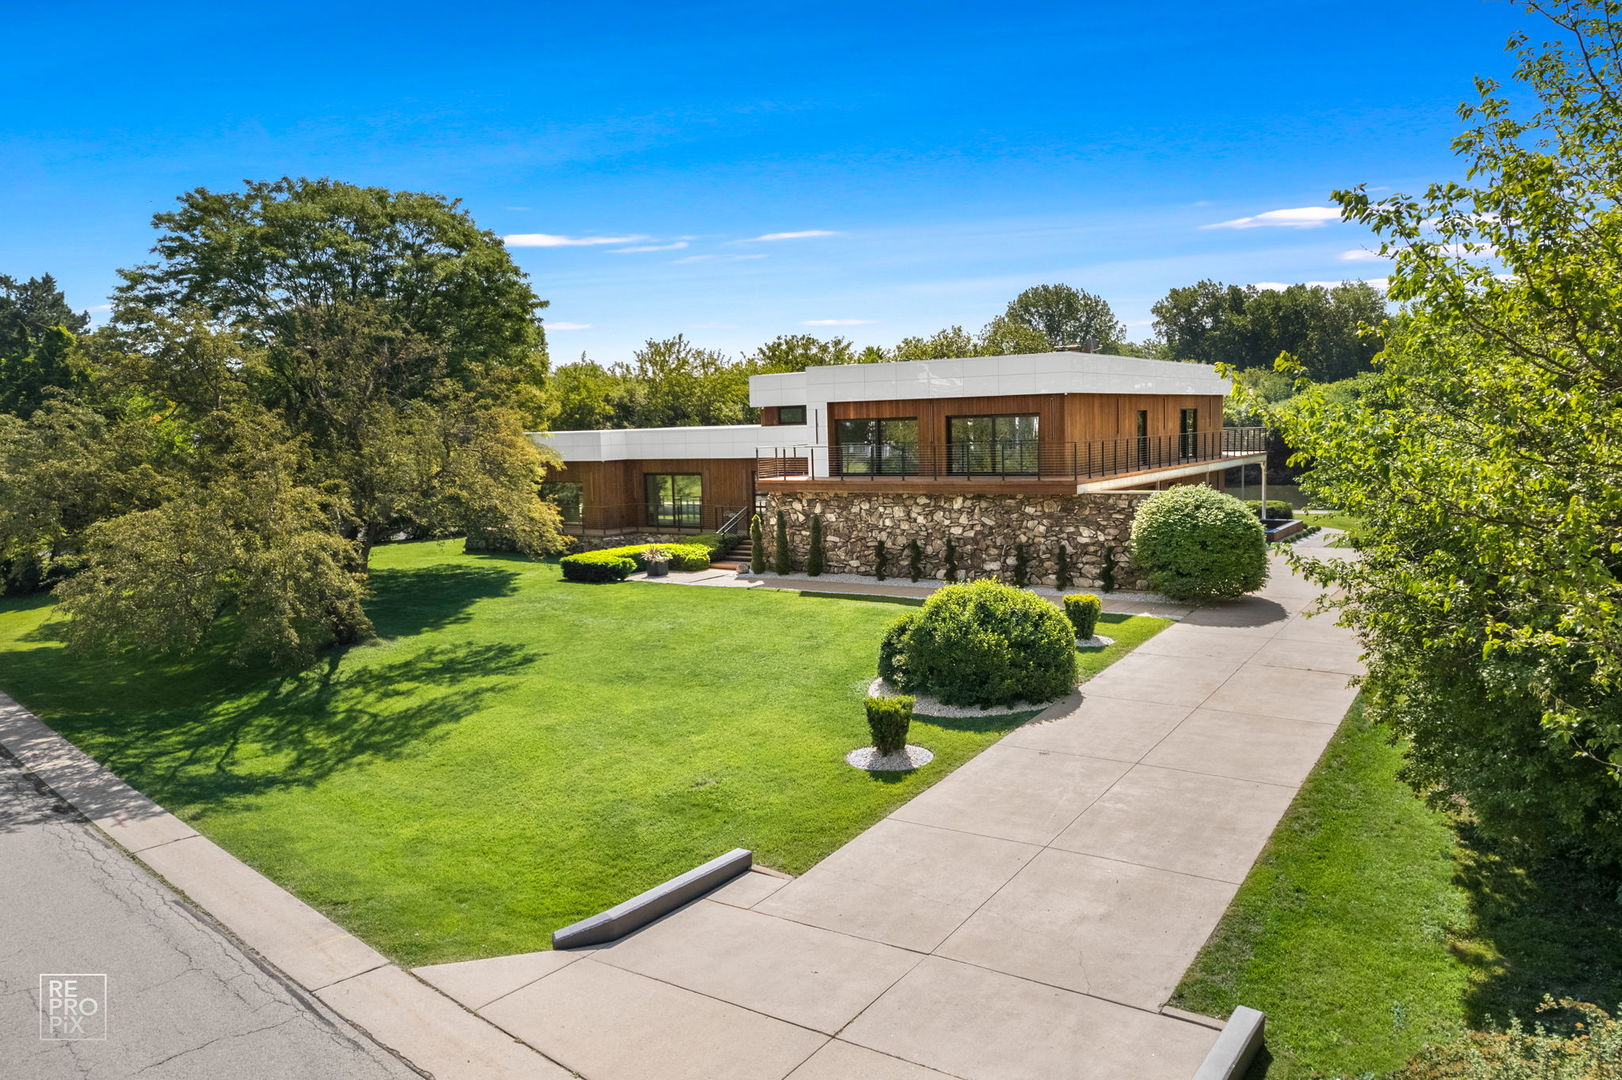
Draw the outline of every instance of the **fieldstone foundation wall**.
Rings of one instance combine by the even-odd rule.
[[[923,550],[924,576],[942,577],[947,539],[953,540],[960,577],[1011,579],[1018,544],[1025,544],[1031,585],[1055,585],[1056,552],[1061,544],[1067,549],[1076,589],[1103,589],[1106,563],[1113,560],[1113,588],[1129,590],[1147,589],[1147,583],[1129,557],[1130,527],[1138,505],[1152,493],[1145,491],[1033,496],[1011,495],[965,495],[805,491],[770,495],[764,522],[768,547],[772,540],[776,512],[783,511],[795,569],[805,567],[811,514],[821,514],[827,573],[874,574],[874,545],[883,539],[889,552],[889,577],[906,578],[905,545],[916,539]]]

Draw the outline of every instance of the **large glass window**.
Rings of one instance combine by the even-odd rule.
[[[673,528],[698,527],[701,523],[702,501],[702,476],[698,474],[645,474],[647,517],[649,526]]]
[[[948,419],[948,447],[951,473],[967,475],[1036,475],[1039,470],[1038,439],[1038,416],[1034,414],[952,417]]]
[[[836,428],[840,472],[846,475],[899,475],[914,474],[919,471],[917,422],[915,418],[838,420]]]
[[[577,482],[546,481],[540,485],[540,496],[553,502],[558,508],[565,523],[578,524],[583,520],[583,485]]]
[[[806,406],[801,405],[797,406],[781,406],[778,410],[778,423],[782,425],[802,425],[806,423]]]

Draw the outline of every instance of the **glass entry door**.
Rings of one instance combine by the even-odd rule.
[[[702,476],[698,474],[645,474],[647,520],[650,527],[679,528],[700,527],[702,514]]]
[[[918,427],[916,418],[842,419],[836,425],[839,471],[844,475],[901,475],[916,474],[919,470]]]
[[[951,473],[961,475],[1037,475],[1039,462],[1038,416],[1033,414],[949,417],[948,422],[948,441]]]
[[[1182,458],[1193,458],[1198,456],[1198,409],[1181,409],[1180,414],[1180,423],[1179,428],[1180,440],[1180,450]]]

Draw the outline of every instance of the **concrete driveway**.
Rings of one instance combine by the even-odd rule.
[[[837,1078],[1005,1080],[1188,1080],[1218,1035],[1219,1024],[1161,1007],[1209,934],[1356,695],[1346,681],[1359,670],[1356,641],[1328,619],[1302,616],[1319,591],[1275,558],[1272,582],[1256,597],[1198,609],[794,880],[754,872],[617,944],[597,949],[510,957],[416,969],[418,974],[493,1023],[590,1080],[833,1080]]]

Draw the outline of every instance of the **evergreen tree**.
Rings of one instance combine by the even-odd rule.
[[[792,561],[788,541],[785,515],[780,509],[776,514],[774,535],[773,566],[774,572],[779,575],[786,575],[790,573],[792,568]]]
[[[906,550],[909,579],[915,583],[922,578],[922,552],[921,547],[917,540],[913,539],[908,544]]]
[[[825,554],[823,548],[822,521],[820,514],[812,514],[810,522],[806,571],[809,576],[819,576],[823,573],[825,565]]]

